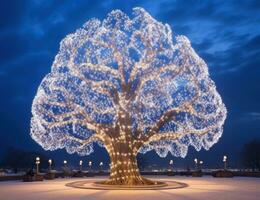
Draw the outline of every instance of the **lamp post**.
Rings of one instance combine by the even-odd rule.
[[[79,161],[80,171],[82,171],[82,169],[83,161],[81,160]]]
[[[199,163],[200,165],[200,171],[202,168],[203,163],[202,159]]]
[[[99,167],[100,165],[100,171],[102,171],[103,162],[100,162]]]
[[[198,170],[198,159],[196,158],[194,159],[195,165],[195,170]]]
[[[50,159],[48,160],[49,166],[49,171],[51,171],[52,161],[52,159]]]
[[[88,166],[89,164],[89,171],[91,171],[92,163],[92,161],[89,161]]]
[[[170,166],[170,170],[173,171],[173,160],[170,160],[169,164]]]
[[[223,157],[224,166],[224,170],[228,169],[227,168],[227,156],[225,154]]]
[[[40,173],[39,172],[39,170],[40,158],[38,157],[36,157],[36,163],[35,161],[36,165],[37,168],[36,169],[36,174]]]

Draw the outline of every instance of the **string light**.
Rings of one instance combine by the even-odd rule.
[[[214,82],[210,79],[206,63],[195,53],[188,38],[181,36],[172,37],[172,32],[170,27],[155,20],[143,8],[135,8],[131,18],[119,10],[112,11],[102,22],[97,19],[92,19],[88,21],[74,33],[67,35],[61,42],[59,52],[56,56],[50,73],[46,75],[39,87],[32,106],[31,133],[32,138],[47,150],[66,149],[68,153],[77,153],[81,155],[88,155],[93,152],[93,142],[97,142],[101,146],[106,148],[111,158],[111,166],[110,183],[129,184],[148,183],[149,181],[141,177],[137,168],[136,157],[137,153],[144,153],[153,150],[161,157],[165,157],[169,152],[174,156],[185,157],[190,145],[199,151],[202,147],[207,150],[221,137],[226,116],[226,109],[216,89]]]

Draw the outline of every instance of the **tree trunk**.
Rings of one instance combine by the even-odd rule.
[[[137,165],[136,153],[134,153],[131,143],[126,141],[122,142],[116,141],[109,145],[108,144],[107,148],[110,158],[110,176],[109,180],[105,181],[105,184],[118,185],[150,185],[154,184],[154,182],[141,176]]]

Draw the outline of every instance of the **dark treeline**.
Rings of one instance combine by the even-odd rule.
[[[33,168],[35,165],[35,161],[36,157],[40,157],[41,161],[41,167],[45,169],[46,168],[48,167],[48,158],[44,155],[40,153],[31,151],[27,151],[19,149],[12,148],[8,148],[0,162],[0,168],[9,168],[14,170],[15,171],[19,169],[21,169],[25,170]]]
[[[242,150],[241,154],[241,158],[242,164],[245,168],[252,169],[253,171],[257,170],[260,171],[260,139],[255,139],[245,144]]]

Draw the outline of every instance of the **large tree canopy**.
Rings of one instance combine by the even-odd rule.
[[[74,33],[68,35],[60,42],[60,49],[54,60],[51,72],[44,78],[39,87],[32,106],[31,133],[32,138],[40,144],[46,150],[65,148],[68,153],[77,153],[81,155],[87,155],[93,152],[93,142],[97,142],[109,150],[110,146],[109,142],[127,141],[135,153],[139,152],[144,153],[154,149],[158,155],[164,157],[170,152],[175,156],[185,157],[189,145],[194,146],[197,151],[203,147],[208,150],[221,137],[222,129],[226,116],[226,109],[216,89],[214,82],[210,79],[206,63],[195,53],[188,38],[184,36],[172,36],[172,31],[168,24],[163,24],[155,20],[143,8],[135,8],[130,17],[118,10],[113,11],[102,21],[92,19],[88,21]],[[126,139],[131,137],[131,141]]]

